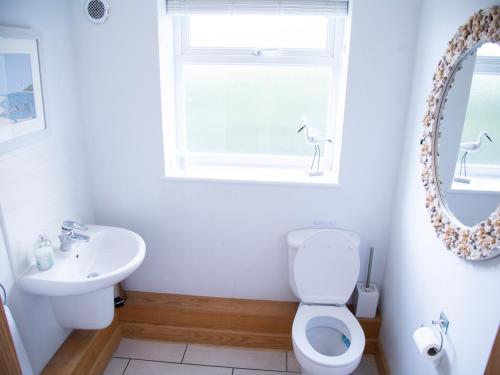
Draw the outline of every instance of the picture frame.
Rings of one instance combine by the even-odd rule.
[[[32,30],[19,28],[0,26],[0,155],[9,152],[38,140],[47,133],[45,114],[42,78],[40,63],[40,34]]]

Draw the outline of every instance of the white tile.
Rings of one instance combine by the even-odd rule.
[[[293,351],[289,351],[288,353],[287,351],[287,371],[294,372],[301,372],[301,367],[296,358]]]
[[[181,362],[187,344],[157,341],[147,340],[139,340],[123,338],[113,357],[120,357],[138,359],[174,362]]]
[[[231,375],[233,369],[229,368],[226,368],[203,366],[190,365],[147,361],[133,360],[132,359],[126,370],[125,375],[166,375],[164,374],[173,375]]]
[[[185,355],[183,363],[198,364],[218,366],[234,367],[252,369],[282,371],[286,371],[286,352],[282,351],[268,350],[246,349],[230,347],[199,345],[193,345],[189,344]]]
[[[272,371],[258,370],[238,369],[234,369],[233,375],[297,375],[297,373],[295,372],[284,372]]]
[[[378,375],[378,372],[376,364],[374,355],[370,355],[366,354],[364,355],[363,355],[362,359],[358,367],[352,374],[353,375]]]
[[[104,375],[122,375],[129,361],[129,359],[119,358],[111,358],[103,374]]]

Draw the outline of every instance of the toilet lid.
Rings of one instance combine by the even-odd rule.
[[[345,304],[349,298],[356,284],[359,273],[360,264],[358,251],[359,245],[359,238],[355,233],[341,230],[328,229],[316,232],[306,239],[298,249],[294,262],[293,270],[298,296],[300,300],[306,303]]]

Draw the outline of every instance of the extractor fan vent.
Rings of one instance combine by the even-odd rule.
[[[103,23],[108,18],[110,9],[109,4],[106,0],[87,0],[85,7],[85,12],[90,22],[98,24],[99,23]]]

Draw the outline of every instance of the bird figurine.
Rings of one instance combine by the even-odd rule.
[[[305,140],[307,144],[314,146],[314,154],[312,162],[309,170],[307,171],[310,176],[319,176],[323,175],[323,172],[319,170],[321,154],[320,144],[327,142],[332,143],[334,142],[330,139],[325,137],[325,136],[315,129],[310,127],[307,123],[306,117],[301,117],[301,126],[297,132],[298,133],[305,129]],[[315,161],[316,161],[316,156],[318,156],[317,160],[317,164],[316,171],[313,170]]]
[[[465,142],[460,143],[460,150],[464,152],[464,153],[461,159],[460,176],[459,180],[462,182],[470,182],[470,179],[467,179],[466,162],[467,155],[470,153],[475,153],[479,151],[481,147],[483,138],[487,138],[491,142],[493,142],[491,138],[486,131],[482,130],[479,134],[477,141],[473,141]],[[461,178],[462,174],[462,169],[464,170],[464,174],[465,178]]]

